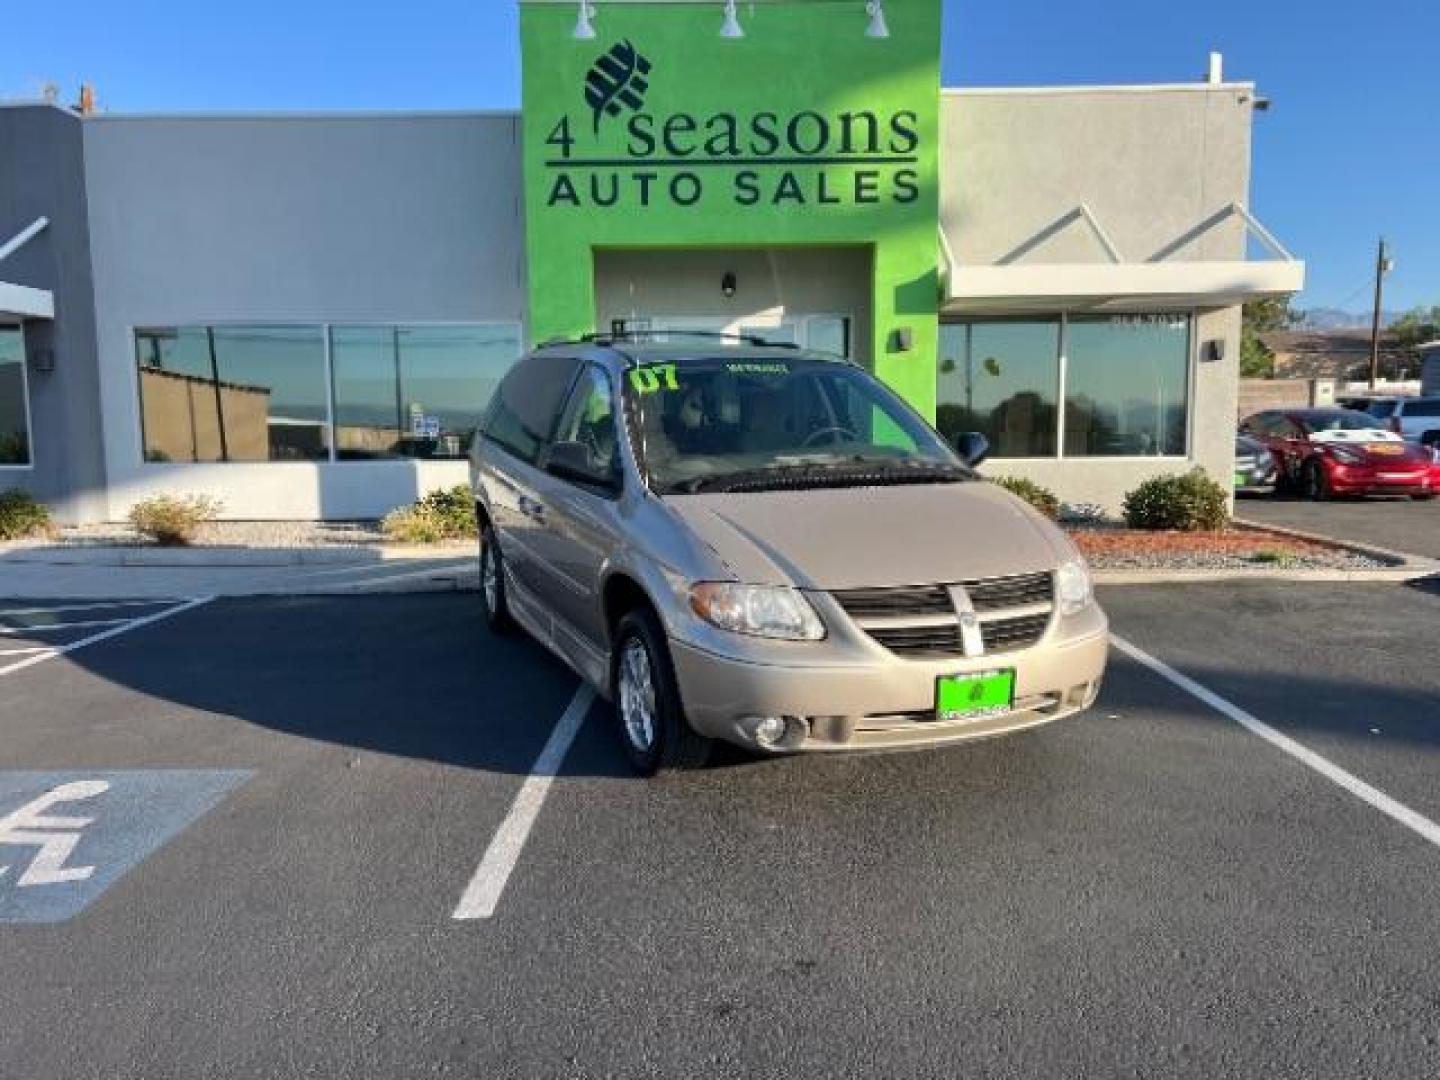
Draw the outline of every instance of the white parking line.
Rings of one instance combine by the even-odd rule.
[[[1120,651],[1240,725],[1435,845],[1440,847],[1440,826],[1318,754],[1266,724],[1247,712],[1122,638],[1112,634],[1110,639]]]
[[[587,714],[594,697],[594,690],[587,684],[582,684],[552,732],[485,853],[453,914],[455,920],[472,920],[492,917],[511,874],[517,862],[551,785]]]
[[[16,672],[87,646],[128,632],[198,607],[212,601],[214,596],[205,596],[182,602],[161,611],[126,621],[122,624],[67,644],[49,649],[4,667],[0,667],[0,676]]]
[[[154,607],[179,602],[174,598],[162,599],[97,602],[85,604],[0,610],[0,617],[42,614],[103,609],[113,609],[135,607]]]
[[[79,622],[0,627],[0,635],[9,635],[86,628],[92,628],[98,626],[112,626],[133,620],[121,618],[115,619],[81,621]]]

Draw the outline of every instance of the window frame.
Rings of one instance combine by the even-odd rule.
[[[586,373],[587,361],[577,354],[552,352],[541,353],[532,351],[523,353],[499,383],[483,418],[476,430],[476,437],[483,439],[523,465],[541,471],[546,452],[552,444],[580,379]],[[537,441],[533,460],[529,459],[503,440],[496,438],[489,430],[494,418],[494,411],[500,400],[500,391],[506,381],[527,363],[539,364],[548,360],[564,360],[574,364],[569,381],[557,400],[557,407],[551,418],[546,433],[536,433]]]
[[[29,363],[28,342],[24,320],[17,323],[0,323],[0,329],[14,329],[18,331],[20,344],[21,391],[28,461],[22,464],[0,463],[0,472],[34,471],[36,464],[37,452],[29,383]]]
[[[614,488],[604,488],[550,475],[556,480],[591,495],[613,501],[620,499],[626,487],[623,447],[621,437],[623,424],[622,415],[623,406],[620,389],[605,366],[595,361],[582,359],[567,391],[548,438],[539,451],[535,467],[548,473],[545,464],[547,452],[560,441],[558,437],[562,429],[581,402],[581,395],[586,392],[590,376],[595,375],[610,390],[611,422],[615,432],[616,447],[615,454],[617,483]]]
[[[516,364],[526,356],[526,323],[520,319],[432,320],[382,319],[369,320],[335,319],[308,321],[290,317],[262,318],[247,319],[183,320],[152,319],[130,324],[127,329],[130,359],[131,401],[135,411],[138,460],[141,468],[170,469],[183,466],[228,467],[318,467],[327,465],[393,467],[409,467],[425,463],[464,463],[465,457],[432,459],[402,457],[348,461],[339,457],[336,442],[336,400],[333,357],[333,332],[335,328],[369,328],[490,327],[514,329],[517,346]],[[141,396],[138,336],[147,331],[199,328],[223,329],[273,326],[319,328],[322,337],[325,387],[327,456],[310,460],[278,461],[153,462],[146,459],[143,402]],[[31,465],[10,468],[33,468],[35,453],[31,435]]]
[[[1194,451],[1194,420],[1198,370],[1197,355],[1197,337],[1198,313],[1192,309],[1179,309],[1172,312],[1023,312],[991,317],[943,318],[940,326],[955,326],[965,330],[965,348],[967,353],[971,346],[970,329],[976,325],[1021,321],[1056,321],[1058,349],[1054,391],[1056,395],[1055,451],[1051,454],[1022,457],[991,456],[987,461],[1019,464],[1039,462],[1070,461],[1098,461],[1128,463],[1143,462],[1184,462],[1192,460]],[[1072,316],[1139,316],[1165,314],[1183,316],[1186,323],[1186,373],[1185,446],[1182,454],[1144,455],[1092,455],[1065,453],[1066,396],[1070,358],[1070,325]]]

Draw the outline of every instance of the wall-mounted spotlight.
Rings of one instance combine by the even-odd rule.
[[[596,13],[595,4],[590,0],[579,0],[577,18],[572,37],[578,40],[589,40],[596,38],[596,32],[591,21]]]
[[[736,39],[744,37],[744,31],[738,19],[736,0],[726,0],[724,11],[724,19],[720,32],[721,38]]]
[[[866,38],[884,39],[890,37],[883,9],[883,0],[869,0],[866,4],[866,10],[870,17],[870,21],[865,33]]]
[[[736,274],[732,271],[726,271],[722,277],[721,288],[722,294],[726,299],[733,298],[736,293],[738,283]]]

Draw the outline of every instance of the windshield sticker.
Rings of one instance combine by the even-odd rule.
[[[679,389],[675,363],[659,363],[637,367],[629,371],[629,380],[633,389],[640,394],[651,394],[661,390],[672,391]]]
[[[788,375],[792,372],[789,364],[782,362],[732,362],[725,365],[726,370],[732,374],[747,375]]]

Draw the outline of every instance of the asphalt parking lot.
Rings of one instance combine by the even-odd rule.
[[[8,1078],[305,1076],[977,1076],[1412,1077],[1440,1075],[1440,839],[1425,832],[1440,816],[1440,674],[1434,644],[1440,589],[1419,585],[1233,584],[1113,588],[1102,595],[1119,637],[1218,696],[1210,702],[1117,648],[1099,707],[1075,721],[935,753],[752,761],[730,754],[704,772],[648,783],[630,778],[600,703],[589,709],[548,793],[527,777],[560,719],[577,708],[575,679],[528,641],[488,638],[471,595],[309,597],[95,607],[0,603],[0,797],[0,1075]],[[490,918],[454,917],[518,805],[533,812]],[[58,656],[52,647],[111,635]]]
[[[1424,501],[1383,497],[1322,502],[1266,494],[1238,499],[1235,512],[1238,517],[1258,523],[1281,526],[1440,560],[1440,500]]]

